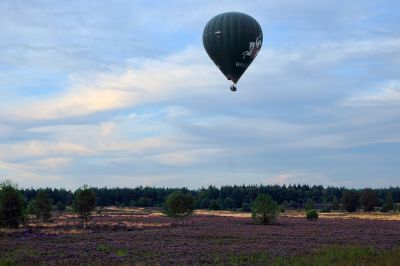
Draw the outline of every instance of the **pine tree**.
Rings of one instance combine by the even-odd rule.
[[[34,208],[35,214],[37,219],[41,219],[44,221],[42,222],[47,222],[50,220],[51,216],[51,202],[49,198],[47,193],[43,190],[40,190],[37,194],[35,198],[34,204]]]
[[[81,218],[83,222],[83,227],[86,228],[86,223],[87,219],[91,216],[92,211],[95,209],[96,205],[96,195],[94,191],[87,186],[86,185],[82,188],[77,189],[74,194],[73,206],[73,210],[80,215]]]

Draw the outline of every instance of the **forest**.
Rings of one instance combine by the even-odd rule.
[[[376,196],[377,200],[376,206],[382,206],[390,192],[395,203],[400,203],[400,187],[396,187],[373,189],[350,189],[343,187],[298,185],[228,185],[219,187],[213,186],[204,187],[199,189],[154,187],[144,187],[140,186],[133,188],[92,188],[96,195],[96,206],[147,207],[162,207],[166,197],[174,191],[179,190],[185,193],[190,193],[194,199],[194,207],[197,209],[223,209],[227,210],[242,209],[247,209],[259,194],[267,194],[271,196],[273,200],[289,209],[295,209],[304,208],[308,201],[311,200],[320,208],[341,203],[345,192],[354,191],[358,202],[362,196],[363,191],[369,190]],[[61,188],[46,188],[44,190],[48,195],[54,205],[63,206],[71,205],[73,198],[73,191]],[[28,188],[21,190],[27,203],[34,198],[40,189]]]

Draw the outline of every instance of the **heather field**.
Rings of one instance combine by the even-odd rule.
[[[41,224],[33,220],[23,229],[1,231],[0,251],[0,265],[26,264],[67,265],[90,264],[94,265],[135,264],[143,265],[166,264],[193,265],[204,264],[263,264],[274,261],[279,264],[287,258],[295,258],[333,246],[360,247],[372,247],[375,252],[397,250],[400,244],[400,224],[397,214],[385,215],[386,219],[367,219],[365,214],[359,213],[359,217],[343,218],[341,214],[334,215],[311,222],[299,216],[299,212],[287,213],[278,219],[278,224],[266,226],[254,224],[247,213],[221,212],[197,212],[182,225],[156,211],[141,209],[117,209],[109,208],[94,216],[85,231],[79,225],[79,220],[73,215],[56,215],[53,223]]]

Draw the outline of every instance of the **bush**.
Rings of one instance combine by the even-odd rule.
[[[268,194],[259,194],[253,203],[252,210],[252,218],[257,221],[262,223],[263,224],[268,224],[275,223],[277,216],[278,218],[279,212],[279,208],[278,204],[274,201],[272,199]]]
[[[16,185],[15,185],[9,181],[5,181],[0,184],[0,226],[8,227],[13,228],[18,228],[19,225],[24,222],[25,218],[24,213],[24,202],[22,193],[18,190]]]
[[[312,210],[308,210],[306,213],[306,216],[307,220],[311,221],[315,221],[317,220],[319,216],[318,212],[314,209],[310,209]]]
[[[172,193],[166,198],[165,205],[165,214],[172,217],[179,218],[180,218],[180,223],[181,223],[183,217],[183,222],[185,221],[184,219],[192,214],[194,207],[194,200],[191,194],[184,194],[180,191],[176,191]]]
[[[35,205],[34,210],[35,208],[35,215],[37,219],[40,219],[44,221],[42,222],[47,222],[50,220],[51,216],[51,203],[47,193],[43,190],[39,190],[35,198]]]
[[[73,204],[72,204],[74,212],[78,213],[81,218],[83,222],[83,227],[86,228],[86,223],[87,219],[91,216],[91,212],[95,209],[96,205],[96,195],[94,191],[86,186],[86,184],[83,188],[79,188],[79,189],[75,191],[74,196]]]

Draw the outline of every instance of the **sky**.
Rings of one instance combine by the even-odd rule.
[[[400,186],[400,22],[400,1],[255,0],[251,1],[127,0],[80,0],[62,1],[40,0],[1,0],[0,5],[0,179],[10,179],[22,187],[62,187],[74,189],[85,184],[97,187],[129,187],[142,186],[199,188],[207,185],[252,184],[302,184],[351,187],[355,188]],[[230,84],[208,57],[202,45],[202,32],[206,23],[214,16],[227,11],[248,13],[260,23],[264,37],[261,51],[238,83],[238,92],[232,93],[229,89]]]

